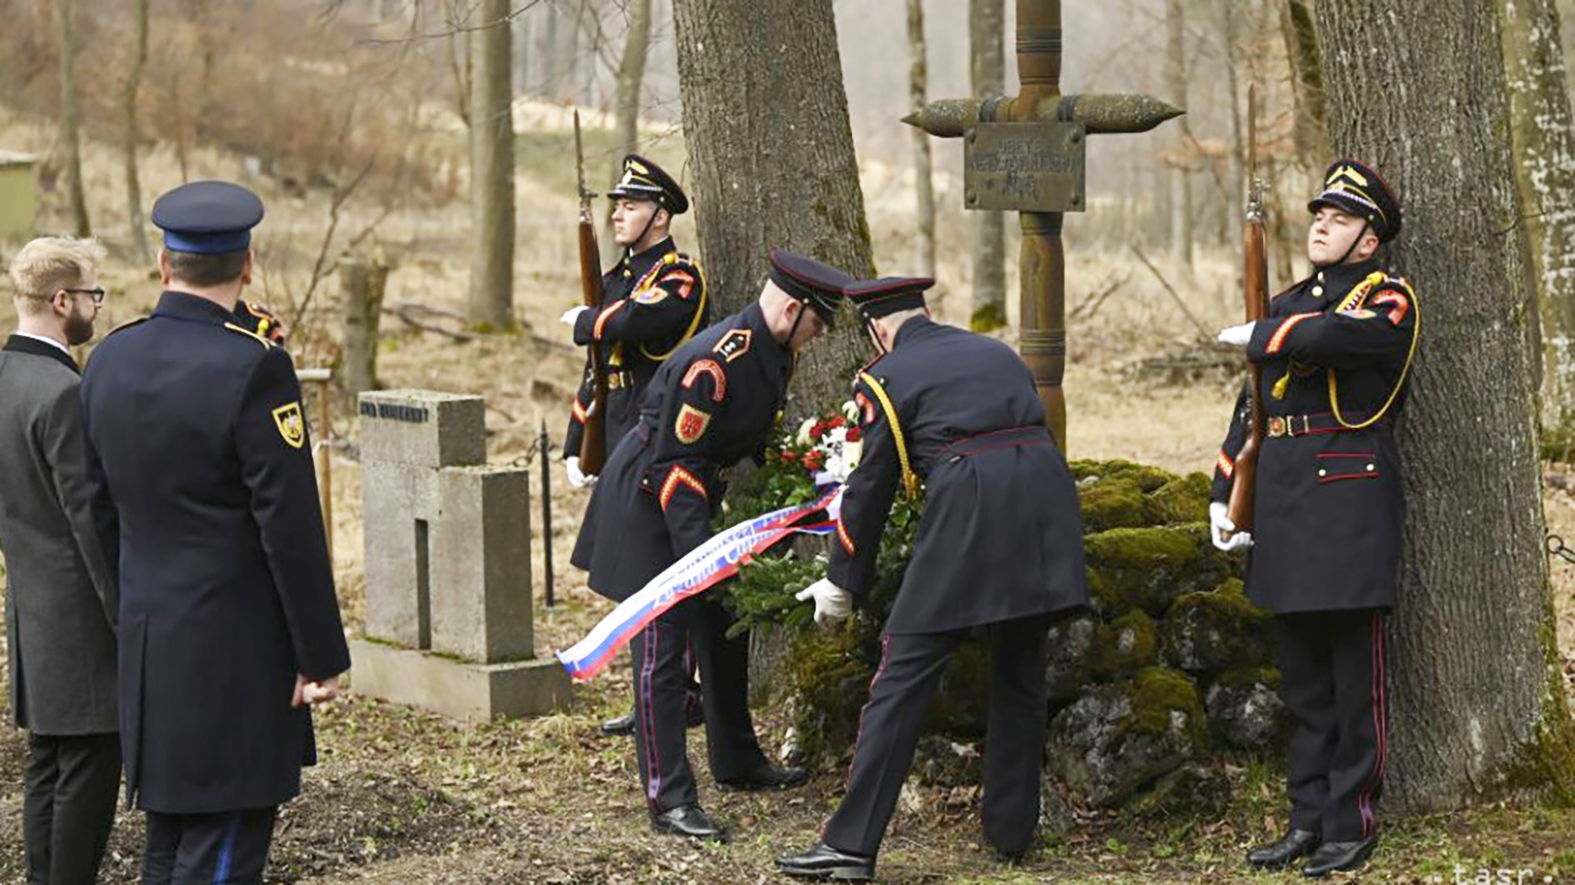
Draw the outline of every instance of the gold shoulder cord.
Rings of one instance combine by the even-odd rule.
[[[643,344],[639,347],[643,354],[654,361],[661,362],[670,356],[696,333],[705,310],[708,291],[704,273],[698,261],[692,261],[691,265],[699,276],[701,292],[692,320],[683,335],[670,350],[660,354],[653,354]]]
[[[880,403],[891,427],[898,454],[904,486],[911,498],[917,500],[922,490],[919,478],[912,471],[905,442],[895,408],[884,388],[867,372],[860,372],[859,376],[870,388]]]
[[[1413,334],[1404,365],[1392,391],[1382,406],[1372,417],[1360,423],[1350,423],[1344,417],[1339,403],[1336,370],[1332,368],[1327,370],[1328,387],[1332,411],[1339,425],[1348,430],[1361,430],[1373,425],[1388,412],[1403,387],[1419,341],[1422,322],[1422,313],[1413,289],[1404,280],[1400,279],[1415,315]],[[1351,310],[1364,299],[1372,289],[1385,279],[1383,272],[1376,272],[1367,278],[1338,306],[1338,310]]]

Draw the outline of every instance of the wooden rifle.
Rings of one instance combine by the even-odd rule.
[[[1268,313],[1267,245],[1263,201],[1264,183],[1256,176],[1256,91],[1254,86],[1249,88],[1248,135],[1248,182],[1244,229],[1244,286],[1245,322],[1254,322],[1265,318]],[[1251,532],[1254,526],[1256,467],[1265,431],[1265,417],[1261,398],[1262,364],[1248,362],[1249,412],[1246,441],[1235,459],[1227,516],[1239,532]]]
[[[591,202],[596,195],[586,187],[579,111],[574,112],[574,131],[579,198],[580,202],[578,233],[580,272],[583,304],[590,310],[599,310],[603,297],[602,276],[599,251]],[[600,342],[592,341],[588,347],[593,390],[592,401],[585,418],[579,454],[580,470],[587,475],[596,475],[600,473],[607,457],[607,447],[605,417],[608,392],[608,376]]]

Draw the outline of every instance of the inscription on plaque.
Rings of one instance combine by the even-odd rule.
[[[968,209],[1040,212],[1075,212],[1084,210],[1085,158],[1086,139],[1084,125],[1076,122],[1035,122],[1027,123],[979,123],[967,130],[965,141],[965,192]]]
[[[362,401],[359,406],[360,414],[364,417],[368,417],[412,423],[426,423],[429,419],[429,410],[423,407],[408,406],[388,403]]]

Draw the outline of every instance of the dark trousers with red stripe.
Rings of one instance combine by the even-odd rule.
[[[698,802],[698,792],[686,751],[686,697],[690,674],[685,662],[690,646],[704,685],[700,700],[705,717],[709,769],[718,781],[744,778],[767,761],[758,743],[748,705],[748,634],[730,640],[724,635],[734,620],[720,604],[692,597],[678,603],[636,635],[631,645],[635,681],[636,755],[648,806],[653,815]]]
[[[1355,841],[1377,833],[1376,809],[1384,775],[1387,725],[1383,624],[1385,612],[1379,608],[1280,615],[1276,617],[1278,659],[1282,676],[1281,695],[1294,721],[1288,753],[1288,789],[1292,805],[1291,827],[1320,834],[1325,841]]]
[[[970,632],[962,630],[935,634],[885,635],[880,666],[870,684],[870,697],[862,713],[847,792],[823,831],[822,841],[835,849],[870,856],[877,854],[912,762],[921,729],[946,661]],[[983,828],[986,841],[1001,851],[1017,854],[1031,847],[1038,822],[1041,773],[1047,716],[1044,645],[1051,615],[995,623],[986,627],[991,663],[988,722],[983,765]]]

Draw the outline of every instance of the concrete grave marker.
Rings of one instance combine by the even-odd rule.
[[[399,390],[362,393],[360,397],[363,508],[366,557],[366,639],[353,642],[353,686],[359,692],[465,719],[536,715],[568,704],[570,697],[569,677],[555,659],[535,659],[530,564],[529,487],[526,469],[486,465],[483,398],[428,391]]]

